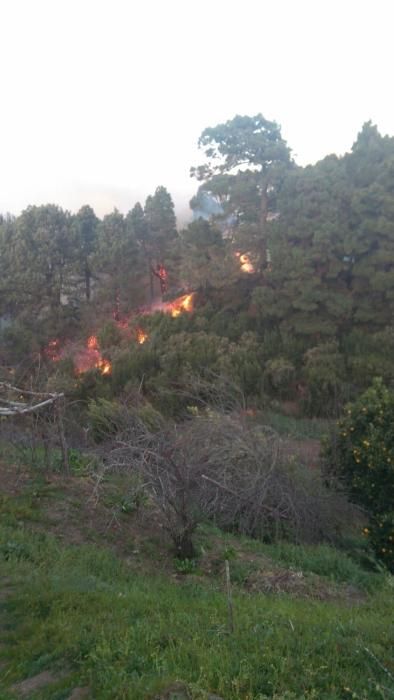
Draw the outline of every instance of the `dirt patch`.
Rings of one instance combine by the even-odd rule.
[[[190,695],[187,686],[180,682],[176,682],[169,687],[164,690],[158,695],[154,696],[153,700],[190,700],[191,696]]]
[[[273,568],[270,570],[259,570],[251,573],[247,578],[245,582],[245,588],[251,592],[260,592],[268,594],[279,594],[283,593],[290,594],[297,597],[326,601],[330,601],[343,602],[347,604],[357,604],[365,601],[365,595],[358,589],[352,586],[331,583],[313,574],[304,575],[303,571],[295,571],[287,569],[277,568]]]
[[[71,694],[68,698],[68,700],[86,700],[90,697],[91,697],[90,693],[90,689],[87,687],[78,687],[73,690]]]
[[[1,494],[8,496],[16,496],[21,493],[26,486],[32,481],[31,476],[28,471],[14,465],[10,465],[6,464],[2,461],[0,461],[0,472]]]
[[[31,694],[49,685],[57,682],[63,678],[66,674],[60,674],[56,675],[48,671],[44,671],[35,676],[26,679],[12,686],[11,690],[22,698],[29,698]]]
[[[321,444],[319,440],[311,439],[298,440],[287,438],[282,441],[282,453],[285,458],[294,458],[309,468],[318,468],[320,465],[320,458]]]
[[[157,570],[157,558],[163,566],[168,558],[169,545],[158,512],[146,507],[132,513],[124,512],[122,508],[122,494],[120,490],[116,503],[108,506],[108,487],[104,484],[99,490],[94,479],[73,477],[67,478],[56,476],[50,480],[62,497],[43,499],[43,515],[49,522],[50,531],[68,544],[79,544],[90,543],[99,546],[105,545],[113,549],[130,564],[138,565],[144,557],[144,553],[150,554],[146,559],[151,561],[153,570]]]

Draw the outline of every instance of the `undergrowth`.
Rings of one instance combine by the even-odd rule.
[[[219,582],[197,583],[186,575],[175,582],[160,576],[144,576],[103,548],[85,546],[63,547],[51,535],[30,533],[24,527],[0,526],[0,559],[2,575],[16,581],[15,595],[6,604],[14,624],[2,634],[5,647],[2,653],[9,666],[0,689],[0,697],[7,698],[7,688],[12,682],[50,667],[69,667],[73,682],[91,686],[92,697],[98,700],[134,700],[151,697],[178,678],[184,681],[195,698],[204,698],[209,691],[228,700],[309,699],[359,698],[365,700],[388,699],[394,693],[392,655],[394,631],[389,617],[393,611],[392,592],[387,582],[356,607],[277,596],[250,595],[237,590],[234,594],[235,632],[229,636],[226,626],[226,597]],[[290,564],[318,569],[343,581],[347,576],[342,559],[321,548],[297,558],[297,548],[284,547],[277,549],[277,558]],[[34,699],[54,697],[43,691]],[[265,550],[275,557],[275,547]]]

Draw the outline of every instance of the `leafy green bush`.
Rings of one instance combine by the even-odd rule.
[[[391,571],[394,571],[394,516],[393,512],[394,492],[394,394],[385,387],[381,379],[376,379],[371,387],[353,404],[349,404],[326,451],[327,468],[342,478],[355,502],[364,507],[370,514],[370,526],[364,529],[364,533],[369,539],[377,557],[383,561]]]

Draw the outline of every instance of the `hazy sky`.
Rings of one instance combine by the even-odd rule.
[[[55,202],[72,211],[89,202],[100,216],[116,206],[124,212],[162,183],[171,191],[180,213],[197,186],[189,177],[189,167],[201,161],[195,145],[202,129],[241,114],[263,113],[265,117],[278,121],[298,163],[314,162],[332,151],[339,154],[349,150],[363,122],[371,118],[383,133],[394,134],[393,55],[394,0],[133,0],[0,0],[0,61],[2,102],[0,112],[0,211],[17,213],[28,205]]]

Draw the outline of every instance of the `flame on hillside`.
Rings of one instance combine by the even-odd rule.
[[[161,312],[170,315],[175,318],[184,312],[192,313],[194,306],[195,291],[194,292],[178,297],[171,301],[165,302],[161,301],[155,302],[148,307],[139,308],[138,315],[150,315],[157,312]]]
[[[145,343],[149,336],[148,335],[142,328],[138,327],[136,331],[136,335],[137,343],[141,345]]]
[[[249,253],[242,253],[238,251],[235,256],[239,258],[239,259],[241,271],[245,273],[252,274],[256,271],[251,261]]]
[[[166,313],[170,313],[172,317],[177,317],[183,312],[189,312],[193,311],[194,292],[190,294],[184,295],[165,305],[167,308],[165,310]]]
[[[95,369],[99,370],[102,375],[107,375],[111,373],[112,369],[112,365],[109,359],[103,357],[101,353],[97,336],[92,335],[87,338],[85,348],[76,348],[71,342],[62,348],[59,339],[54,339],[49,342],[43,352],[52,362],[57,362],[64,358],[72,357],[76,374],[82,374],[90,370]]]
[[[112,366],[110,361],[102,356],[97,336],[91,334],[86,342],[86,347],[83,349],[78,351],[73,358],[77,374],[81,374],[93,369],[98,369],[102,375],[106,375],[110,374],[112,370]]]
[[[98,351],[99,349],[98,341],[97,336],[93,335],[89,337],[87,341],[86,346],[88,350]]]
[[[101,350],[97,336],[92,334],[86,340],[85,347],[81,348],[70,342],[62,349],[60,339],[54,339],[50,341],[44,351],[45,356],[55,363],[63,358],[72,357],[74,364],[76,373],[79,375],[96,368],[103,375],[109,375],[112,371],[112,365],[109,359],[102,356]],[[149,315],[158,311],[169,314],[173,317],[177,317],[184,312],[192,313],[195,293],[189,293],[181,296],[170,302],[161,302],[141,311],[139,315]],[[116,323],[119,329],[123,331],[123,335],[126,339],[133,332],[129,324],[132,317],[121,319],[117,308],[116,313]],[[140,327],[135,328],[135,340],[140,345],[144,344],[149,338],[148,333]]]

